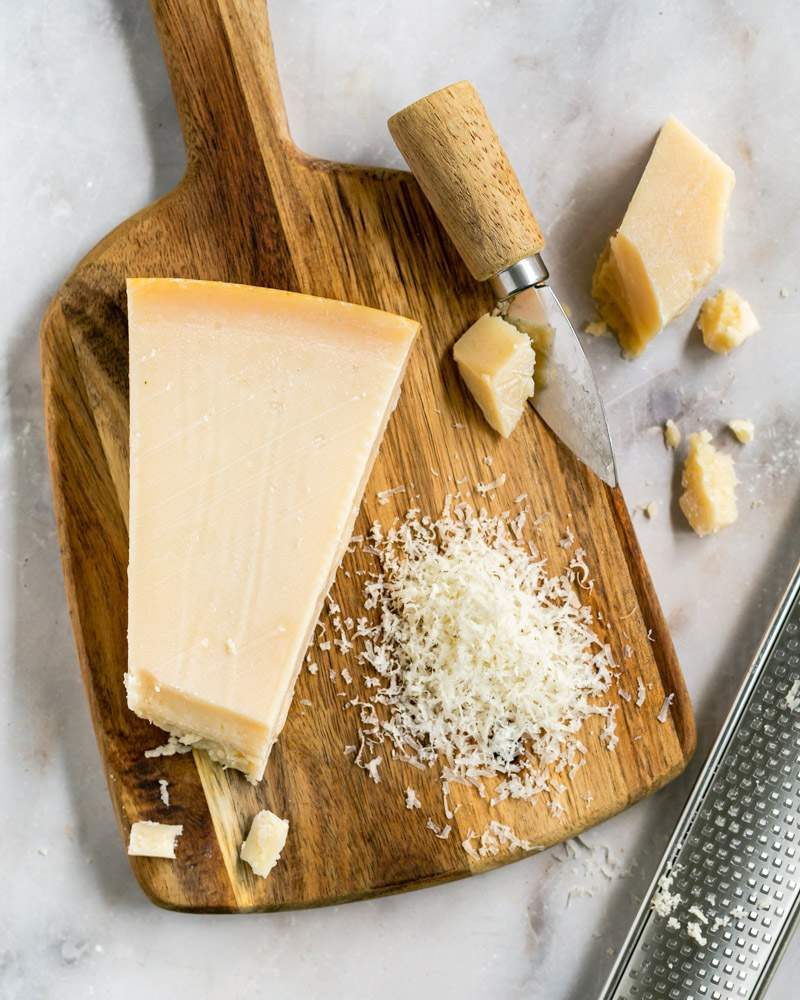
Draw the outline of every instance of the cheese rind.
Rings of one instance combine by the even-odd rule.
[[[711,443],[711,435],[705,430],[689,435],[689,448],[682,475],[682,484],[684,491],[679,500],[679,504],[690,525],[697,535],[703,537],[735,522],[738,516],[735,492],[737,482],[732,458],[717,451]]]
[[[733,290],[725,288],[704,301],[698,319],[698,324],[705,346],[716,353],[726,354],[760,329],[760,325],[749,303]]]
[[[182,835],[183,826],[179,824],[175,825],[165,824],[152,821],[137,821],[132,824],[129,837],[128,854],[132,856],[142,856],[175,859],[175,849],[177,838]]]
[[[322,603],[348,539],[382,433],[398,397],[401,381],[418,323],[367,308],[275,290],[217,283],[166,279],[135,279],[128,282],[131,433],[128,704],[132,710],[255,781],[262,777],[269,751],[284,723],[296,679]]]
[[[289,827],[288,821],[280,818],[270,811],[262,810],[253,819],[250,830],[245,841],[241,845],[240,856],[251,868],[255,874],[262,878],[266,878],[278,862],[287,838]]]
[[[487,315],[483,316],[466,331],[454,345],[453,354],[461,376],[490,425],[504,437],[508,437],[522,415],[526,401],[533,395],[535,358],[530,338],[500,317]]]
[[[718,268],[722,258],[724,224],[735,179],[733,171],[673,116],[665,122],[620,226],[600,256],[593,276],[592,289],[600,314],[616,334],[626,355],[635,357],[668,322],[685,309]]]

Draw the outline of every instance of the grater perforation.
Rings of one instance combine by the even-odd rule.
[[[648,893],[602,993],[602,1000],[749,1000],[762,996],[800,912],[800,880],[797,847],[800,822],[800,571],[799,567],[768,629],[726,721],[691,794]],[[660,915],[652,910],[653,898],[663,877],[671,877],[669,892],[682,898],[670,914]]]

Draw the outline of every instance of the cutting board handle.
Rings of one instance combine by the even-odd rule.
[[[269,27],[266,0],[151,0],[152,11],[169,73],[186,145],[189,171],[215,162],[239,159],[243,151],[243,141],[251,141],[255,132],[260,146],[274,152],[287,149],[291,144]]]
[[[519,182],[475,89],[470,83],[463,81],[437,91],[404,108],[389,119],[389,130],[410,168],[473,276],[484,281],[526,257],[539,253],[544,245],[544,239]]]

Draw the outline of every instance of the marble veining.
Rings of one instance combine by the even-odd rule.
[[[668,788],[567,846],[476,879],[408,895],[319,911],[248,917],[190,917],[156,910],[144,899],[128,870],[105,789],[75,657],[62,589],[43,438],[36,328],[49,297],[78,258],[115,224],[172,186],[183,172],[182,142],[149,11],[139,0],[51,0],[18,5],[3,18],[2,226],[8,251],[2,271],[2,395],[0,399],[0,780],[5,802],[0,874],[0,996],[5,1000],[160,997],[333,997],[590,998],[595,995],[632,918],[698,766]],[[557,289],[579,325],[593,316],[587,290],[595,255],[623,212],[657,129],[670,111],[678,115],[736,169],[737,181],[720,284],[730,283],[753,303],[764,330],[730,357],[711,356],[692,333],[693,309],[677,320],[636,363],[624,363],[608,338],[587,342],[611,419],[624,491],[632,508],[657,500],[655,519],[634,518],[697,708],[700,759],[708,749],[800,550],[798,490],[800,349],[798,134],[800,14],[788,0],[651,3],[430,0],[272,0],[272,25],[291,126],[298,145],[316,154],[354,162],[400,165],[384,121],[398,107],[440,85],[468,76],[484,97],[548,237],[547,259]],[[700,541],[685,528],[675,505],[676,465],[655,427],[669,416],[687,431],[706,425],[736,457],[740,479],[741,521],[720,536]],[[789,1000],[800,971],[800,939],[791,944],[769,996]],[[744,449],[723,431],[734,416],[755,420],[756,441]]]

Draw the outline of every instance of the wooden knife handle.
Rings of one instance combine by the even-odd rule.
[[[479,280],[485,280],[522,259],[540,252],[544,245],[543,236],[512,167],[474,87],[469,82],[463,81],[437,91],[399,111],[388,120],[389,130],[410,168],[473,276]]]

